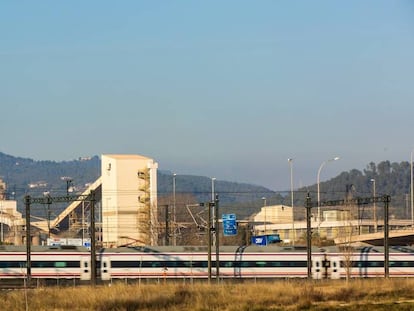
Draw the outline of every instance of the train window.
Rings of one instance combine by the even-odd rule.
[[[32,263],[32,267],[35,268],[81,268],[80,261],[33,261]]]
[[[192,262],[190,261],[184,261],[183,263],[183,267],[192,267]]]
[[[3,261],[1,262],[0,263],[0,268],[19,268],[26,267],[26,262],[18,261]]]
[[[234,266],[233,261],[220,261],[220,267],[226,268],[230,268]]]
[[[384,267],[384,262],[382,261],[369,261],[364,263],[367,265],[365,266],[370,267]]]
[[[240,266],[243,267],[250,267],[250,266],[249,262],[246,261],[242,261],[244,262],[241,262]]]
[[[167,267],[174,268],[184,267],[184,265],[182,261],[169,261],[165,262],[165,264]]]
[[[66,262],[55,262],[55,267],[58,268],[65,268],[66,266]]]
[[[341,261],[340,266],[344,268],[348,267],[361,268],[367,268],[372,267],[370,268],[378,267],[382,267],[384,266],[384,262],[382,261],[357,261],[347,262]]]
[[[414,262],[412,261],[390,261],[389,263],[390,267],[414,267]]]
[[[208,262],[206,261],[201,261],[200,261],[198,266],[197,264],[197,267],[201,267],[204,268],[208,267]]]
[[[197,268],[202,268],[207,267],[207,262],[205,261],[192,261],[192,267]]]
[[[140,267],[145,267],[146,262],[140,262],[142,263],[135,261],[112,261],[111,264],[113,268],[127,268]]]
[[[300,267],[302,268],[307,266],[307,262],[305,261],[240,261],[237,261],[233,262],[227,262],[219,264],[223,267],[241,267],[245,268],[250,267],[257,267],[262,268],[269,267],[284,268],[289,267],[296,268]]]
[[[302,267],[307,267],[307,262],[305,261],[291,261],[290,264],[291,267],[299,267],[304,268]]]

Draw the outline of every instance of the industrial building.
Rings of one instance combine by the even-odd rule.
[[[95,212],[95,238],[99,246],[106,247],[115,247],[123,245],[156,245],[158,240],[157,233],[157,171],[158,165],[153,159],[140,155],[108,154],[101,157],[101,176],[80,193],[79,196],[86,196],[93,191],[96,197]],[[32,245],[41,245],[50,242],[54,244],[67,243],[68,237],[73,241],[77,238],[82,246],[90,242],[90,232],[91,202],[77,200],[73,200],[57,217],[40,220],[31,219],[31,237]],[[1,242],[19,245],[25,244],[25,219],[16,210],[16,201],[5,200],[4,193],[5,185],[0,181]]]
[[[102,155],[101,164],[102,204],[102,243],[104,247],[112,247],[122,245],[156,245],[158,239],[157,234],[157,172],[158,164],[152,159],[138,155]]]
[[[0,240],[2,244],[6,242],[19,245],[23,242],[19,233],[24,226],[24,221],[23,221],[21,213],[17,211],[17,202],[14,200],[7,200],[5,195],[6,191],[6,183],[0,178]]]

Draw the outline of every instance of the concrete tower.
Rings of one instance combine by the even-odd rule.
[[[157,172],[158,164],[152,159],[138,155],[102,155],[101,164],[102,192],[102,231],[103,235],[102,239],[104,247],[114,247],[122,245],[157,245]]]

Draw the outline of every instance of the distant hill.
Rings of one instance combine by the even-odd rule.
[[[61,162],[49,161],[36,161],[26,158],[16,157],[0,152],[0,176],[7,184],[7,196],[17,199],[19,211],[23,211],[23,198],[26,193],[35,196],[41,196],[44,191],[48,191],[53,195],[62,195],[66,193],[67,183],[62,177],[70,177],[75,191],[82,191],[87,184],[93,182],[99,177],[101,164],[98,156]],[[344,172],[329,180],[320,183],[321,195],[321,200],[334,199],[342,199],[346,196],[359,197],[365,197],[373,195],[373,179],[375,183],[377,196],[387,194],[392,196],[390,213],[399,218],[410,218],[410,166],[409,162],[393,163],[387,160],[376,164],[371,161],[363,171],[353,169],[348,172]],[[250,184],[215,180],[215,192],[219,194],[220,206],[225,213],[237,213],[238,217],[243,218],[257,212],[263,205],[262,197],[266,197],[267,205],[280,204],[291,205],[290,193],[282,192],[275,192],[261,186]],[[191,196],[194,202],[205,202],[211,200],[211,181],[210,177],[187,175],[176,175],[176,197]],[[170,202],[173,190],[173,173],[166,171],[158,171],[158,193],[159,201],[166,200]],[[298,211],[304,212],[304,204],[307,193],[309,193],[313,201],[317,201],[317,186],[316,184],[294,190],[294,205]]]
[[[69,177],[71,181],[70,186],[70,190],[81,191],[90,183],[94,182],[100,175],[101,163],[100,159],[97,155],[89,158],[80,158],[75,160],[58,162],[52,161],[37,161],[27,158],[16,157],[0,152],[0,176],[7,184],[7,194],[9,198],[15,198],[18,202],[18,207],[21,212],[23,209],[23,199],[24,195],[29,194],[33,196],[41,196],[46,190],[53,195],[62,195],[66,194],[68,184],[66,180]],[[257,201],[265,195],[275,193],[264,187],[242,183],[231,182],[215,180],[215,191],[219,196],[221,204],[235,204],[248,201],[248,202]],[[199,202],[205,202],[211,200],[211,179],[207,177],[187,175],[178,175],[176,178],[176,196],[187,194],[191,195]],[[160,198],[171,196],[173,191],[173,174],[167,171],[158,171],[158,194]]]
[[[20,197],[26,194],[36,195],[40,195],[45,191],[49,191],[56,195],[62,195],[66,193],[67,183],[65,179],[68,178],[72,179],[71,186],[75,190],[80,190],[84,188],[86,184],[95,181],[98,177],[100,173],[100,159],[96,156],[89,158],[81,158],[77,160],[60,162],[50,161],[35,161],[31,159],[11,156],[0,152],[0,176],[7,184],[9,197],[13,196]]]
[[[390,212],[390,217],[411,219],[410,194],[411,180],[410,167],[410,162],[404,161],[399,163],[386,160],[379,163],[370,162],[362,171],[355,169],[341,173],[337,176],[327,181],[320,183],[321,201],[326,200],[343,199],[347,197],[355,198],[360,197],[369,197],[374,195],[374,187],[376,196],[391,195]],[[296,195],[295,206],[304,206],[307,193],[309,193],[313,201],[317,201],[317,184],[299,189]],[[383,213],[383,205],[379,204],[378,211],[381,218]]]

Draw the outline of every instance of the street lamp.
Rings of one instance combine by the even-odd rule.
[[[296,235],[295,236],[295,231],[294,208],[294,202],[293,183],[293,160],[292,158],[288,158],[288,160],[290,167],[290,173],[291,191],[291,198],[292,216],[292,226],[293,242],[293,246],[295,241]]]
[[[49,191],[45,191],[44,193],[43,191],[43,196],[48,198],[47,203],[48,201],[47,206],[47,220],[48,234],[48,238],[50,238],[50,230],[51,232],[50,223],[50,203],[49,196],[50,198],[50,193]]]
[[[264,214],[264,235],[266,235],[266,230],[267,232],[266,227],[267,218],[266,215],[267,217],[266,213],[267,215],[266,207],[266,197],[262,197],[263,202]]]
[[[213,223],[212,221],[213,234],[214,238],[213,239],[213,243],[214,245],[216,240],[215,238],[217,233],[215,229],[215,221],[214,221],[216,216],[219,217],[217,216],[219,215],[215,215],[215,208],[212,208],[212,215]],[[214,177],[212,177],[211,180],[211,201],[212,203],[215,202],[215,191],[214,187],[216,178]]]
[[[317,212],[318,230],[321,221],[320,208],[320,175],[321,171],[325,164],[326,164],[329,162],[336,161],[340,159],[340,157],[335,157],[333,158],[323,162],[322,163],[319,168],[317,176],[317,192],[318,208]]]
[[[177,174],[175,172],[173,175],[173,245],[176,246],[176,237],[175,233],[176,223],[176,178]]]
[[[212,177],[211,180],[211,201],[214,202],[215,198],[215,188],[214,190],[215,182],[216,178]]]
[[[414,150],[411,151],[410,166],[410,175],[411,195],[411,226],[413,230],[414,228],[414,212],[413,199],[414,195],[413,186],[413,154]]]
[[[0,200],[0,208],[1,218],[2,218],[0,222],[1,238],[0,236],[1,242],[2,244],[4,241],[4,228],[3,223],[4,219],[3,208],[3,197],[1,197]]]
[[[377,221],[376,204],[375,199],[374,200],[374,232],[377,232]],[[376,196],[376,181],[373,177],[370,181],[373,183],[373,197],[375,198]]]
[[[66,181],[66,195],[69,196],[69,192],[72,192],[73,191],[72,186],[73,186],[72,182],[73,182],[72,178],[67,176],[63,176],[62,175],[61,180]]]

